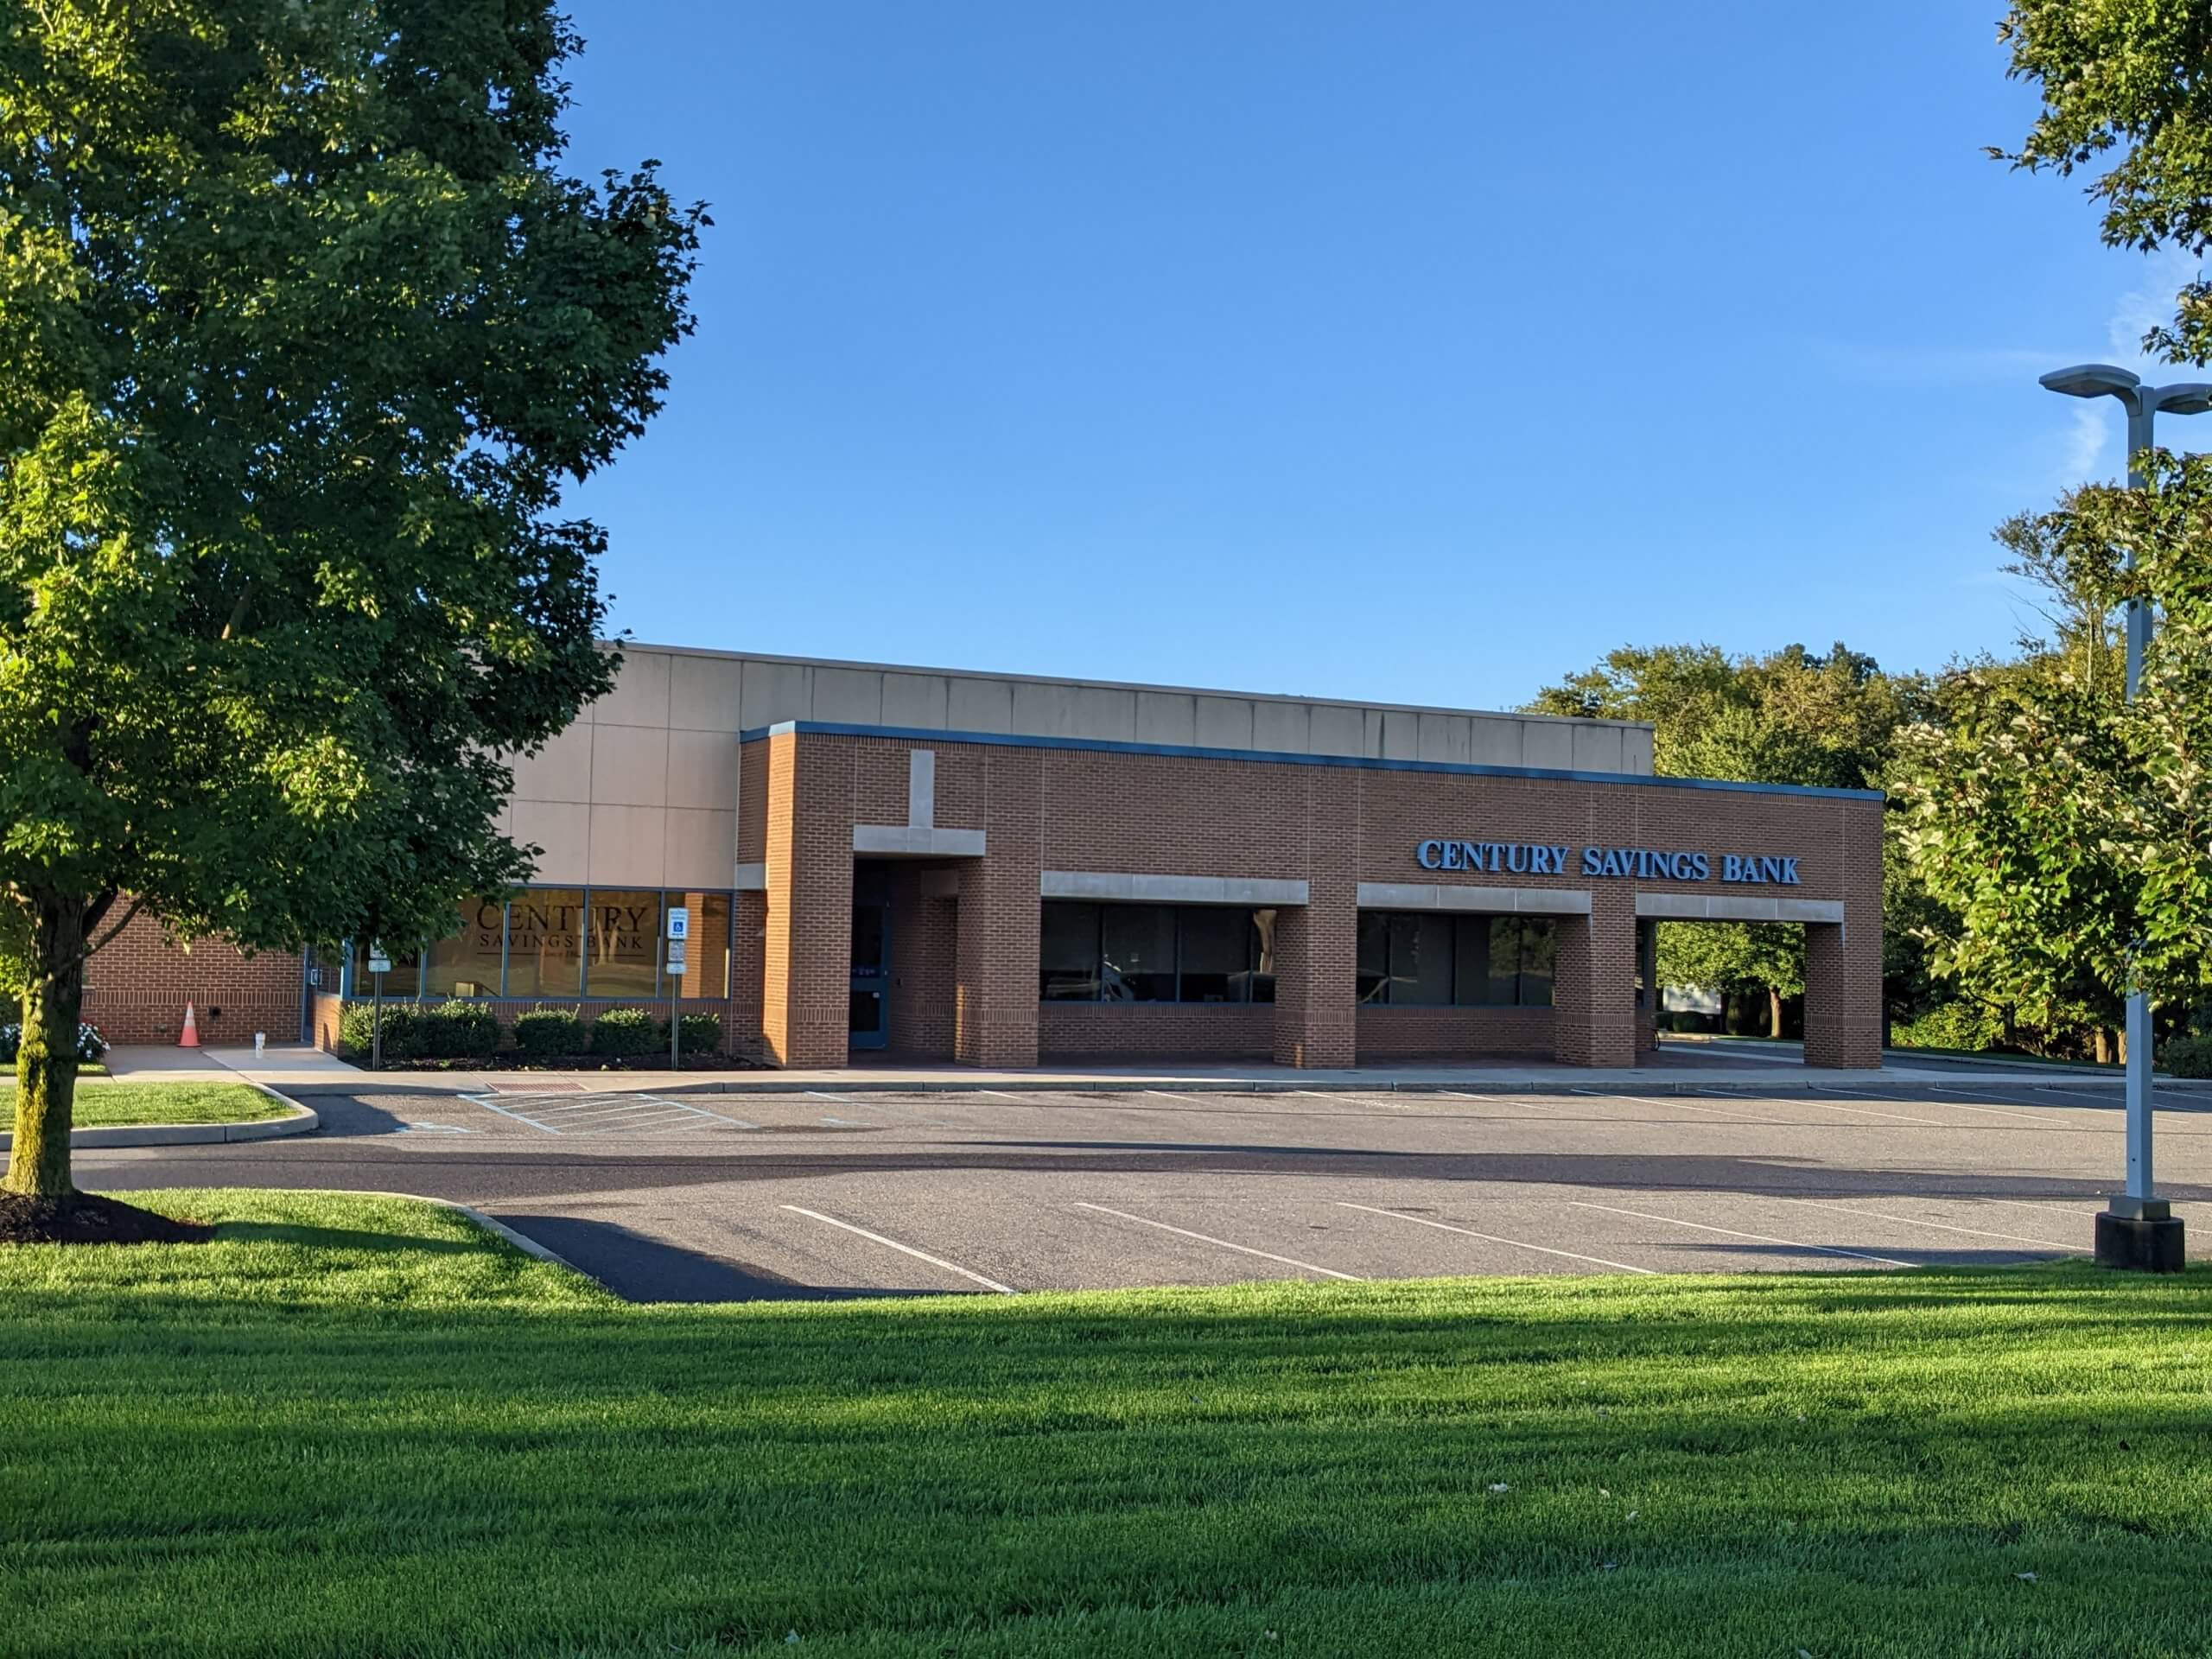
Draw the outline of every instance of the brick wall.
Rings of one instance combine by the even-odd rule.
[[[1358,1009],[1357,1025],[1357,1053],[1363,1062],[1402,1059],[1435,1059],[1474,1054],[1550,1060],[1555,1049],[1555,1011],[1548,1007],[1370,1007]]]
[[[188,947],[164,940],[157,920],[141,913],[89,960],[84,1016],[112,1044],[173,1044],[180,1035],[185,1004],[191,1001],[203,1044],[250,1045],[256,1032],[264,1033],[272,1043],[296,1043],[302,1036],[303,963],[296,952],[265,952],[250,957],[220,940],[195,940]]]
[[[768,871],[760,974],[766,1048],[787,1065],[842,1061],[854,826],[906,823],[910,750],[936,752],[936,824],[985,831],[987,855],[958,862],[950,979],[894,967],[892,1041],[918,1055],[944,1052],[944,1021],[958,1059],[995,1066],[1085,1054],[1206,1058],[1267,1051],[1285,1062],[1319,1066],[1435,1053],[1545,1053],[1583,1065],[1627,1065],[1652,1041],[1652,1020],[1635,1007],[1636,895],[1641,892],[1841,900],[1846,925],[1810,931],[1808,1058],[1816,1065],[1878,1062],[1881,804],[1832,798],[1090,750],[920,741],[802,731],[746,745],[747,799],[760,801],[760,842]],[[1040,870],[1305,880],[1309,903],[1283,908],[1276,927],[1277,999],[1271,1013],[1039,1006],[1036,974]],[[1356,889],[1360,881],[1567,889],[1592,894],[1589,917],[1560,917],[1554,1010],[1358,1010],[1355,1005]],[[1796,856],[1802,884],[1790,888],[1580,874],[1576,855],[1586,845],[1703,851],[1718,865],[1725,854]],[[1540,874],[1427,871],[1415,860],[1416,843],[1430,836],[1562,845],[1571,849],[1567,869]]]
[[[925,893],[925,876],[957,875],[949,867],[902,863],[892,867],[887,1052],[899,1058],[920,1060],[950,1060],[955,1054],[958,933],[957,901],[953,897]]]
[[[1056,1001],[1039,1005],[1039,1051],[1040,1059],[1053,1061],[1096,1060],[1128,1061],[1170,1057],[1192,1060],[1267,1060],[1273,1053],[1275,1009],[1271,1004],[1099,1003]]]

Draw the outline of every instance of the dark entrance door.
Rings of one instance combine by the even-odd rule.
[[[888,1013],[890,905],[887,874],[880,866],[856,865],[852,909],[849,997],[849,1047],[859,1050],[880,1050],[888,1045]]]

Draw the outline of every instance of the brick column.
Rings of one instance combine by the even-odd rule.
[[[1560,1064],[1629,1067],[1635,1065],[1637,1016],[1635,1005],[1636,924],[1634,891],[1624,885],[1593,891],[1591,915],[1557,918],[1557,950],[1554,974],[1555,1055]]]
[[[766,923],[762,968],[762,1036],[767,1056],[777,1065],[800,1069],[845,1065],[849,1052],[853,854],[849,791],[836,796],[809,773],[798,734],[782,734],[768,739]]]
[[[960,1063],[997,1068],[1032,1068],[1038,1061],[1039,929],[1041,921],[1039,823],[1041,807],[1043,751],[1007,749],[986,752],[985,856],[963,866],[956,928],[953,1052]]]
[[[1838,804],[1845,816],[1839,841],[1845,913],[1842,924],[1811,924],[1806,927],[1805,1062],[1808,1066],[1873,1069],[1881,1065],[1883,903],[1882,885],[1883,803],[1853,801]]]
[[[1276,935],[1276,988],[1272,1052],[1277,1064],[1314,1068],[1347,1067],[1357,1064],[1357,890],[1360,855],[1360,773],[1349,768],[1308,768],[1305,779],[1308,904],[1280,911]]]
[[[1356,891],[1354,883],[1340,880],[1312,880],[1307,906],[1284,907],[1278,913],[1275,935],[1275,987],[1273,1058],[1277,1064],[1314,1068],[1349,1067],[1357,1064]]]

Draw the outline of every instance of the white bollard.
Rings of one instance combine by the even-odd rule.
[[[265,1033],[256,1032],[254,1040],[254,1050],[257,1061],[264,1057],[265,1050]]]

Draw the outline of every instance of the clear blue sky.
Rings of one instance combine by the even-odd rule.
[[[1706,639],[1735,652],[1841,639],[1898,668],[2009,642],[2027,612],[1996,572],[1991,525],[2120,461],[2117,411],[2040,392],[2038,370],[2089,357],[2124,361],[2181,271],[2104,249],[2075,184],[2012,173],[1980,149],[2018,140],[2034,108],[1993,41],[2000,0],[1859,0],[1849,5],[1579,0],[1555,6],[1246,1],[572,0],[588,48],[574,67],[573,165],[582,170],[658,156],[677,193],[712,203],[693,337],[671,357],[672,395],[654,429],[575,499],[609,527],[615,624],[649,641],[1485,707],[1508,706],[1619,643]]]

